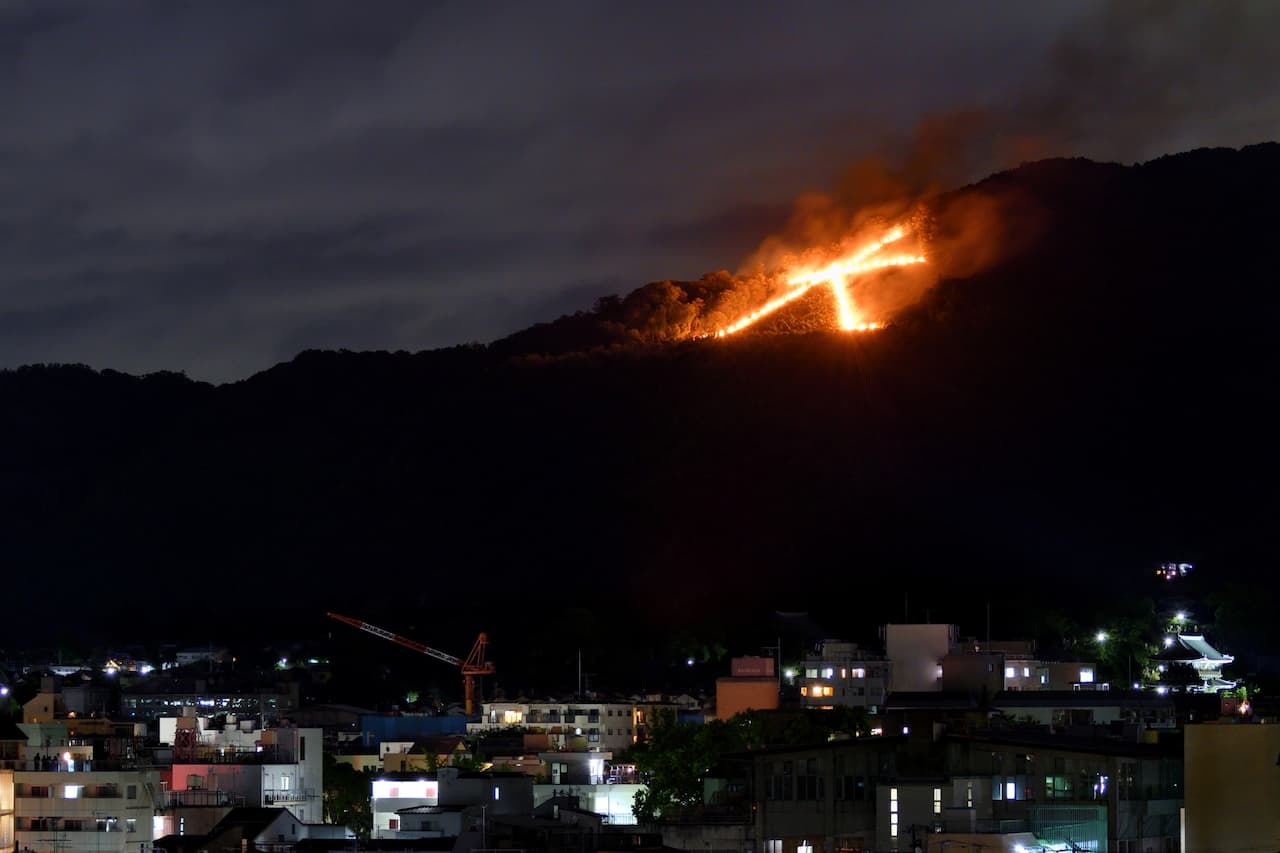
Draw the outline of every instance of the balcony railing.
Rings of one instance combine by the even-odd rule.
[[[317,799],[318,795],[315,789],[268,789],[263,792],[263,803],[268,806],[279,803],[300,802]]]
[[[169,808],[190,807],[223,807],[233,805],[243,805],[243,795],[234,795],[235,803],[231,792],[218,790],[186,789],[165,791],[161,793],[160,807],[165,809]]]

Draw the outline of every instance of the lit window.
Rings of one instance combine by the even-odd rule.
[[[818,678],[818,672],[817,668],[806,668],[805,673],[805,677],[810,678]]]
[[[847,668],[841,668],[841,679],[848,679],[848,672]]]
[[[1007,666],[1004,673],[1006,678],[1012,678],[1016,677],[1016,671],[1015,667]]]
[[[1082,668],[1079,674],[1081,683],[1092,683],[1094,680],[1094,671],[1090,668]]]
[[[933,813],[939,816],[942,812],[942,793],[941,788],[933,788]]]
[[[1030,677],[1030,668],[1028,667],[1024,667],[1023,670],[1023,677]]]
[[[861,679],[866,677],[866,672],[865,668],[853,668],[852,673],[853,677],[856,678]]]
[[[834,674],[834,667],[827,667],[822,670],[822,677],[826,679],[832,678]]]
[[[79,785],[64,785],[64,799],[75,799],[80,798],[83,786]]]
[[[1010,780],[1005,782],[1005,800],[1016,800],[1016,785],[1014,781]]]
[[[966,786],[966,808],[973,808],[973,783],[969,782]]]
[[[1040,684],[1043,685],[1047,684],[1047,674],[1042,674],[1039,675]]]
[[[800,692],[802,696],[807,696],[808,694],[808,689],[805,685],[800,688]]]

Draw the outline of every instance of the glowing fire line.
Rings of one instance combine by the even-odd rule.
[[[880,251],[883,247],[904,237],[906,233],[902,227],[896,227],[879,240],[865,247],[847,258],[832,263],[822,269],[792,278],[788,283],[794,285],[828,280],[838,275],[849,275],[861,271],[857,268],[869,257]]]
[[[755,311],[744,316],[734,323],[716,332],[716,337],[723,337],[735,333],[768,315],[803,295],[819,283],[815,281],[794,288],[783,295],[768,302]]]
[[[881,328],[879,323],[861,321],[848,292],[848,278],[880,269],[926,263],[924,255],[901,254],[877,258],[873,256],[887,245],[902,238],[907,232],[901,227],[895,227],[879,240],[859,250],[852,255],[821,268],[789,279],[792,289],[739,319],[732,324],[716,332],[716,337],[723,337],[736,333],[783,307],[806,293],[816,285],[825,283],[830,286],[836,304],[838,324],[842,329],[850,331],[871,331]]]

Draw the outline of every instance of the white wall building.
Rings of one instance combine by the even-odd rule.
[[[172,797],[190,791],[226,792],[233,803],[263,807],[287,807],[301,823],[321,823],[323,818],[323,731],[318,728],[257,728],[254,721],[230,721],[221,728],[211,727],[207,718],[161,718],[160,725],[161,742],[174,746]]]
[[[160,781],[159,772],[154,770],[99,770],[67,772],[51,771],[15,771],[13,789],[15,835],[18,848],[29,848],[40,853],[128,853],[151,846]]]
[[[372,781],[371,800],[373,821],[371,837],[377,839],[436,837],[447,835],[460,824],[460,819],[450,816],[470,807],[483,807],[489,816],[505,814],[527,816],[533,811],[532,779],[522,774],[498,774],[460,771],[456,768],[442,768],[434,773],[403,773],[385,774]]]
[[[493,702],[483,704],[481,722],[467,724],[468,735],[520,726],[531,732],[548,734],[550,746],[556,749],[584,749],[594,751],[620,751],[632,745],[641,735],[649,715],[658,704],[642,704],[627,702],[604,702],[575,701],[571,702]]]

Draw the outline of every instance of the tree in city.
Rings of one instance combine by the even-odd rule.
[[[338,762],[332,754],[326,753],[324,757],[323,779],[324,785],[324,814],[326,822],[348,826],[359,839],[369,839],[372,827],[371,794],[372,772],[358,770],[350,764]]]

